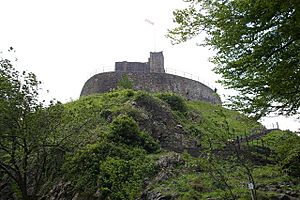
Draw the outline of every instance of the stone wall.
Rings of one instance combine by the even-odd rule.
[[[150,57],[148,58],[148,62],[129,62],[125,61],[121,62],[115,62],[115,71],[118,72],[128,72],[132,73],[139,72],[147,73],[151,72],[160,73],[165,73],[164,66],[164,59],[163,52],[150,52]]]
[[[115,71],[118,72],[139,72],[148,73],[150,72],[150,68],[149,63],[135,62],[130,62],[125,61],[121,62],[116,62],[115,65]]]
[[[220,97],[210,88],[203,84],[199,82],[182,77],[170,74],[162,73],[132,73],[110,72],[103,73],[97,74],[90,78],[85,84],[81,92],[81,96],[85,96],[96,93],[102,93],[110,91],[116,88],[119,81],[126,74],[131,81],[132,79],[134,90],[143,90],[151,92],[173,92],[178,94],[188,99],[193,100],[199,100],[217,104],[221,104]]]

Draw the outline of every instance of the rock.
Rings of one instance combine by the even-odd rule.
[[[276,189],[276,192],[279,193],[284,193],[284,190],[280,189]]]
[[[79,193],[76,193],[74,197],[73,196],[72,200],[79,200]]]
[[[146,184],[147,186],[142,195],[140,199],[143,200],[171,200],[175,199],[179,195],[175,193],[171,194],[170,195],[170,191],[166,187],[165,191],[160,191],[152,190],[151,185],[155,184],[156,183],[165,181],[175,176],[177,172],[173,169],[175,168],[179,165],[183,165],[186,163],[185,162],[179,153],[171,152],[166,155],[161,156],[158,160],[157,164],[160,170],[159,171],[156,176],[151,180],[153,181],[147,181]],[[166,192],[169,195],[165,195]]]
[[[177,128],[181,128],[182,130],[183,126],[179,124],[178,124],[176,126]]]
[[[53,200],[68,200],[72,199],[73,200],[77,200],[78,198],[78,194],[75,193],[74,190],[73,186],[72,186],[70,181],[66,182],[61,181],[53,187],[50,191],[46,197],[46,199]]]
[[[155,182],[159,182],[167,180],[175,175],[174,174],[174,173],[171,172],[167,170],[162,170],[164,171],[160,171],[155,177],[154,180]]]
[[[157,162],[158,166],[161,168],[172,168],[177,165],[182,164],[184,164],[185,163],[181,156],[180,155],[180,154],[175,153],[171,153],[160,157],[158,161]]]
[[[174,174],[172,171],[173,168],[179,165],[183,165],[185,163],[180,154],[174,152],[163,156],[161,156],[157,162],[158,167],[159,165],[160,170],[153,180],[155,181],[153,182],[159,182],[167,180],[175,175]]]
[[[283,195],[279,195],[278,198],[280,200],[290,200],[289,196],[285,194],[281,194]]]
[[[162,149],[164,149],[181,153],[190,148],[197,149],[197,139],[187,133],[181,124],[177,122],[176,118],[169,107],[158,101],[154,98],[149,96],[142,96],[135,101],[135,107],[138,109],[143,111],[147,117],[148,118],[144,118],[141,114],[136,120],[142,130],[149,133],[154,139],[158,141]]]
[[[300,193],[299,191],[298,191],[290,190],[292,191],[288,191],[284,193],[292,197],[299,197]]]
[[[145,193],[143,193],[140,199],[141,200],[172,200],[176,199],[176,194],[175,196],[169,195],[164,195],[159,192],[155,191],[148,191]]]

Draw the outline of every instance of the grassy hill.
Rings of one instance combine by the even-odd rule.
[[[62,151],[52,153],[57,155],[50,168],[48,177],[40,192],[45,199],[171,199],[251,199],[251,195],[260,199],[300,198],[300,138],[293,133],[280,131],[268,131],[259,123],[237,112],[226,109],[219,105],[193,101],[187,101],[176,95],[167,93],[151,94],[142,91],[124,90],[117,90],[108,93],[85,97],[73,102],[63,105],[63,114],[61,122],[57,129],[57,136],[63,144]],[[249,190],[249,184],[254,186],[253,190]]]

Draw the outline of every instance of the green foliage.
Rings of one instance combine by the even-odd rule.
[[[124,143],[128,145],[137,146],[139,146],[143,148],[148,152],[154,152],[158,150],[159,146],[154,140],[151,136],[143,132],[138,130],[138,125],[134,120],[134,119],[126,115],[119,115],[112,123],[111,129],[111,133],[108,138],[112,140],[112,141]]]
[[[156,168],[152,160],[147,158],[145,151],[139,148],[135,148],[119,143],[114,143],[107,141],[102,141],[85,147],[84,149],[79,151],[74,154],[68,156],[63,168],[63,169],[69,180],[72,180],[77,189],[88,194],[94,194],[97,190],[101,192],[101,196],[105,199],[135,199],[142,188],[142,183],[144,179],[150,176],[155,172]]]
[[[290,175],[296,177],[300,177],[300,147],[298,146],[297,146],[291,150],[287,156],[282,162],[282,168]]]
[[[187,116],[182,116],[179,120],[186,126],[188,131],[193,135],[198,136],[201,146],[207,148],[218,148],[225,145],[228,140],[234,139],[238,136],[243,136],[253,134],[254,129],[262,129],[262,125],[255,121],[237,112],[226,109],[219,105],[216,105],[204,102],[198,102],[188,101],[187,104],[189,112],[188,111]]]
[[[117,85],[119,89],[133,89],[133,81],[129,79],[128,75],[124,74],[126,75],[123,75],[121,79],[118,81]]]
[[[142,91],[138,91],[136,97],[135,95],[135,100],[139,102],[147,107],[152,108],[159,107],[156,105],[158,105],[160,101],[158,101],[160,100],[154,97],[149,93]]]
[[[300,177],[300,173],[299,169],[300,163],[300,148],[299,150],[300,142],[300,137],[298,136],[294,133],[287,131],[274,131],[267,135],[263,138],[265,142],[270,149],[274,151],[275,155],[275,158],[279,163],[284,171],[286,171],[289,175],[297,177]]]
[[[166,189],[165,193],[166,197],[169,193],[170,196],[174,196],[174,194],[177,194],[182,199],[188,200],[189,199],[201,199],[203,190],[206,190],[203,188],[202,181],[194,174],[181,174],[183,175],[179,175],[175,178],[167,182],[168,186],[168,191],[166,188],[162,189],[162,190]]]
[[[172,170],[172,174],[176,174],[167,180],[162,182],[156,189],[165,196],[175,196],[179,199],[205,199],[209,198],[218,199],[250,199],[250,195],[246,185],[248,181],[242,167],[238,166],[238,163],[232,162],[232,160],[224,159],[220,157],[214,159],[217,159],[212,162],[212,160],[207,158],[197,158],[189,156],[185,156],[185,163]]]
[[[56,139],[62,139],[62,145],[68,148],[69,151],[74,151],[85,146],[85,145],[93,143],[100,139],[102,134],[108,129],[106,118],[104,116],[101,111],[106,111],[101,107],[103,106],[96,104],[100,102],[96,102],[89,98],[85,99],[82,99],[82,101],[77,101],[70,103],[64,105],[65,110],[64,110],[61,124],[58,128],[60,134]]]
[[[36,169],[43,171],[43,180],[39,182],[44,191],[39,190],[41,194],[50,188],[44,185],[53,187],[52,179],[71,181],[75,192],[86,197],[89,197],[96,194],[100,199],[139,199],[147,183],[147,189],[159,192],[167,198],[192,199],[217,198],[229,199],[233,196],[242,199],[246,199],[250,196],[244,184],[249,180],[245,173],[245,169],[232,157],[223,158],[213,154],[210,150],[218,150],[225,145],[225,140],[234,138],[238,135],[251,134],[252,128],[261,128],[260,124],[236,112],[225,109],[220,106],[202,102],[186,101],[173,94],[152,94],[141,91],[125,90],[118,90],[107,93],[84,97],[64,105],[58,104],[48,108],[32,109],[22,122],[26,123],[26,132],[23,128],[24,136],[19,134],[33,145],[28,173],[34,174]],[[181,155],[185,161],[176,164],[170,167],[159,167],[155,161],[168,151],[164,149],[158,153],[160,146],[150,135],[161,141],[168,140],[168,134],[173,134],[173,130],[181,132],[187,137],[201,146],[201,158],[195,158],[185,153]],[[296,165],[297,151],[288,146],[278,147],[277,142],[281,140],[294,146],[298,145],[297,140],[289,134],[279,134],[275,132],[264,138],[269,147],[276,151],[276,159],[282,158],[281,167],[290,174],[297,171]],[[281,168],[271,165],[254,169],[254,176],[261,183],[274,183],[284,180],[289,180],[289,176],[283,174]],[[11,121],[0,115],[1,130],[0,134],[8,134],[15,133],[6,125],[12,125]],[[1,152],[1,162],[9,163],[11,155]],[[44,155],[40,153],[46,153],[45,169],[41,169],[42,163],[37,156]],[[24,151],[20,148],[16,151],[19,159]],[[160,130],[166,137],[162,137],[155,131]],[[14,118],[13,111],[11,116],[8,108],[5,113]],[[3,108],[11,105],[3,103]],[[31,185],[33,177],[28,177]],[[0,141],[5,142],[3,137]],[[159,128],[164,128],[163,132]],[[46,144],[51,146],[41,146]]]
[[[133,162],[128,161],[120,158],[114,158],[108,157],[100,166],[100,170],[102,171],[103,175],[104,176],[99,177],[103,184],[100,189],[106,193],[113,193],[114,199],[134,199],[135,196],[138,191],[139,187],[134,184],[139,184],[136,182],[126,183],[130,176],[134,175],[133,166]],[[109,194],[104,194],[107,195]]]
[[[281,0],[264,1],[256,0],[233,0],[229,1],[217,0],[188,0],[190,6],[185,9],[174,11],[174,20],[179,26],[169,31],[169,37],[176,43],[185,41],[198,35],[204,30],[208,34],[205,40],[204,44],[212,47],[216,53],[212,60],[216,65],[215,72],[222,75],[221,83],[228,88],[232,88],[240,92],[231,98],[233,107],[249,114],[254,114],[258,118],[272,112],[278,111],[279,113],[288,115],[299,114],[300,100],[299,79],[300,81],[300,62],[299,55],[300,39],[299,35],[300,29],[300,5],[298,0],[281,1]]]
[[[54,174],[58,171],[61,164],[61,157],[65,150],[60,144],[59,140],[55,140],[57,135],[57,126],[61,123],[62,115],[64,109],[61,104],[52,102],[47,108],[39,101],[39,82],[33,73],[21,72],[17,71],[9,60],[0,58],[0,108],[1,112],[0,119],[0,171],[4,173],[13,182],[12,184],[17,186],[22,196],[22,199],[29,200],[29,195],[33,198],[35,198],[46,178],[51,179]],[[29,186],[32,190],[30,194],[28,190]]]
[[[263,185],[268,185],[275,184],[278,182],[288,181],[290,179],[285,175],[283,174],[280,166],[275,165],[267,165],[263,166],[260,166],[254,169],[253,171],[253,175],[255,179],[256,179],[258,184]]]
[[[141,137],[140,137],[137,123],[131,118],[125,115],[120,115],[112,122],[111,131],[112,132],[111,136],[110,140],[111,139],[116,142],[122,142],[128,145],[130,145],[130,144],[135,146],[141,143]]]
[[[155,166],[151,159],[147,159],[146,152],[152,153],[158,150],[159,146],[151,136],[139,130],[139,128],[135,120],[127,115],[121,114],[116,117],[102,136],[101,141],[87,146],[73,154],[69,154],[62,170],[67,174],[68,179],[72,181],[77,189],[87,194],[93,194],[98,190],[104,199],[135,199],[140,191],[141,189],[143,179],[153,174],[155,170]],[[106,117],[111,114],[111,111],[103,111],[100,115]]]
[[[108,157],[100,166],[100,170],[102,171],[103,175],[99,177],[99,181],[101,185],[100,190],[104,193],[103,197],[109,197],[112,199],[125,199],[123,200],[132,199],[136,199],[137,195],[140,193],[144,178],[149,176],[155,169],[154,165],[145,160],[145,158],[140,156],[141,157],[136,157],[130,160],[126,160],[123,158],[116,158]]]
[[[294,133],[287,131],[272,131],[272,132],[265,136],[263,138],[268,147],[276,153],[277,159],[278,161],[282,160],[295,148],[300,145],[300,137],[299,137]]]
[[[141,131],[145,122],[156,116],[161,122],[162,110],[169,112],[166,116],[173,119],[175,124],[180,124],[185,133],[195,139],[204,148],[212,146],[215,150],[224,146],[227,139],[236,138],[237,135],[252,134],[252,129],[258,129],[262,126],[252,119],[238,113],[219,106],[203,102],[184,101],[187,107],[186,113],[178,112],[171,112],[167,103],[155,94],[147,93],[142,91],[118,90],[109,93],[82,98],[65,106],[72,111],[82,126],[85,119],[90,119],[91,124],[87,123],[87,129],[83,128],[80,134],[89,136],[99,135],[89,142],[92,144],[82,146],[67,157],[64,167],[65,178],[72,181],[78,192],[91,195],[97,193],[104,199],[133,199],[140,198],[141,192],[144,188],[143,184],[145,179],[155,181],[146,188],[159,192],[167,198],[192,199],[218,198],[229,199],[234,195],[238,199],[250,199],[250,194],[246,187],[248,180],[245,170],[235,158],[218,156],[214,155],[206,149],[201,150],[201,158],[194,158],[184,153],[185,160],[184,164],[177,164],[173,169],[165,168],[162,174],[167,174],[167,179],[156,182],[153,178],[158,169],[154,161],[169,151],[163,150],[158,154],[153,154],[154,148],[145,143],[149,140],[152,145],[154,140],[145,132]],[[277,165],[257,166],[250,160],[248,164],[253,168],[254,177],[258,186],[269,183],[275,184],[282,181],[290,180],[289,176],[285,175]],[[161,173],[157,174],[158,179]],[[154,128],[158,125],[153,124]]]
[[[174,111],[185,112],[187,111],[187,107],[183,98],[175,94],[171,93],[160,93],[159,95],[158,93],[158,98],[162,99],[164,101],[168,104],[170,105],[171,109],[176,110]]]
[[[9,60],[1,60],[0,80],[0,173],[1,181],[7,181],[11,185],[15,197],[22,199],[34,199],[49,192],[56,181],[71,181],[75,193],[88,198],[96,195],[100,199],[140,199],[143,192],[148,191],[159,192],[164,198],[191,199],[205,199],[209,198],[220,199],[249,199],[249,192],[246,187],[249,178],[245,172],[245,168],[233,155],[226,155],[226,149],[221,149],[229,139],[234,138],[238,135],[251,134],[253,128],[261,128],[260,124],[236,112],[225,109],[220,106],[202,102],[186,101],[180,97],[173,94],[152,94],[141,91],[125,90],[119,90],[87,97],[66,104],[54,103],[47,107],[38,101],[39,82],[33,74],[15,70]],[[299,177],[299,138],[294,133],[277,131],[263,137],[267,147],[273,150],[276,160],[280,165],[273,165],[258,166],[249,159],[246,164],[250,166],[258,186],[277,183],[291,180],[291,176]],[[163,143],[171,139],[175,131],[184,137],[185,141],[179,137],[178,142],[195,145],[195,141],[200,147],[201,155],[198,159],[185,152],[176,156],[162,156],[171,153],[165,149],[158,151],[160,147],[156,139]],[[262,191],[261,197],[266,196]]]

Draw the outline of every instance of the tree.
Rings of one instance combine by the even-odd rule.
[[[221,82],[226,88],[238,90],[239,94],[235,96],[230,97],[233,107],[246,113],[254,115],[259,118],[273,112],[283,115],[294,115],[299,114],[300,100],[300,7],[299,0],[289,0],[285,1],[277,0],[268,1],[256,0],[185,0],[190,3],[188,8],[174,11],[174,21],[179,25],[167,34],[175,44],[195,37],[204,31],[208,34],[203,45],[207,45],[212,47],[216,53],[212,60],[216,65],[214,71],[222,76]]]
[[[218,109],[214,111],[221,117],[218,121],[222,122],[222,127],[225,133],[212,133],[204,136],[202,140],[207,142],[209,146],[205,151],[207,155],[206,158],[208,162],[207,166],[210,177],[218,184],[218,188],[224,190],[227,194],[222,198],[229,199],[238,199],[239,195],[241,194],[241,190],[234,190],[234,188],[246,188],[242,185],[232,185],[234,184],[228,180],[233,179],[237,179],[236,174],[231,172],[236,170],[239,171],[238,178],[244,182],[252,185],[254,189],[251,189],[251,200],[257,200],[256,185],[253,175],[253,172],[255,164],[249,158],[249,154],[252,153],[250,149],[241,143],[239,136],[235,140],[236,135],[235,130],[230,128],[229,123],[227,116],[222,109]],[[207,130],[210,132],[212,130]]]
[[[41,186],[44,182],[46,175],[51,175],[55,166],[48,164],[58,158],[54,156],[60,151],[60,146],[55,143],[55,132],[56,128],[59,124],[63,107],[59,104],[52,103],[46,108],[39,100],[39,82],[34,74],[25,72],[21,73],[16,70],[10,60],[1,58],[0,63],[0,174],[5,176],[2,178],[8,180],[17,186],[24,200],[31,199],[36,199]]]
[[[117,82],[117,85],[119,89],[132,89],[133,87],[133,81],[129,79],[128,75],[124,74],[126,75],[123,75],[121,79]]]

